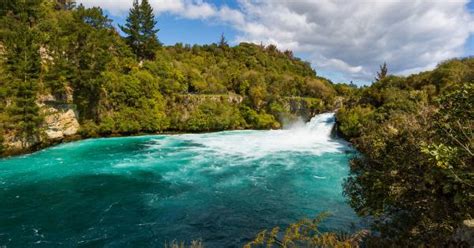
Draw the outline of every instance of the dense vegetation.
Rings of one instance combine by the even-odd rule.
[[[82,136],[89,136],[170,131],[202,131],[251,128],[279,128],[282,120],[291,117],[288,104],[296,99],[313,113],[328,108],[336,94],[330,81],[317,76],[309,64],[294,57],[290,51],[281,52],[271,45],[266,47],[259,45],[243,43],[230,48],[223,36],[218,44],[162,46],[156,36],[158,30],[148,1],[135,1],[125,25],[121,27],[126,37],[121,37],[100,8],[86,8],[71,1],[35,0],[31,1],[2,1],[0,24],[1,61],[0,102],[2,126],[0,134],[10,137],[15,136],[26,142],[40,140],[44,127],[42,114],[37,103],[42,96],[53,95],[55,100],[74,105],[80,118]]]
[[[371,216],[374,221],[374,228],[381,234],[372,240],[374,246],[394,244],[398,246],[436,246],[461,245],[456,238],[456,233],[462,225],[463,220],[474,218],[474,96],[474,57],[447,61],[441,64],[434,70],[407,77],[389,76],[377,77],[377,81],[369,87],[350,91],[345,105],[337,114],[339,129],[355,146],[362,154],[351,162],[352,175],[345,183],[346,193],[350,198],[351,205],[361,216]]]
[[[385,63],[370,87],[358,88],[348,85],[333,85],[330,81],[317,76],[309,64],[294,57],[290,51],[281,52],[275,47],[244,43],[230,47],[223,36],[217,44],[162,46],[159,41],[152,12],[146,1],[135,1],[126,25],[120,27],[126,37],[121,36],[100,8],[86,8],[65,0],[0,1],[0,154],[5,140],[15,136],[25,143],[40,142],[44,129],[43,114],[39,102],[42,97],[52,95],[56,101],[74,106],[79,115],[81,137],[171,131],[204,131],[251,128],[280,128],[283,120],[294,117],[289,105],[298,102],[312,114],[333,108],[337,99],[344,98],[344,102],[337,114],[339,132],[361,152],[351,163],[351,175],[345,183],[345,191],[353,208],[362,216],[370,216],[373,220],[374,235],[365,242],[370,246],[434,246],[461,245],[455,235],[463,220],[474,218],[474,146],[473,142],[474,114],[474,58],[456,59],[442,63],[434,70],[407,77],[388,75]],[[274,242],[274,231],[263,237],[257,245]],[[336,236],[327,235],[332,241],[339,242]]]

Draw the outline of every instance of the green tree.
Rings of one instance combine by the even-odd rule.
[[[371,237],[367,246],[442,246],[463,247],[468,245],[454,237],[465,219],[472,219],[474,202],[472,196],[474,191],[473,142],[473,103],[472,71],[474,66],[472,57],[445,62],[433,71],[413,75],[408,78],[389,76],[369,87],[359,89],[338,113],[339,130],[350,139],[361,154],[351,161],[351,176],[345,181],[345,192],[350,198],[350,203],[357,213],[363,216],[370,216],[374,229],[381,233],[376,237]],[[441,81],[443,86],[433,91]]]
[[[125,38],[127,42],[139,60],[154,58],[155,49],[160,45],[160,43],[156,35],[159,30],[155,28],[157,22],[153,13],[153,9],[147,0],[142,0],[140,4],[138,0],[134,0],[133,6],[129,11],[125,26],[120,26],[121,30],[127,35]]]
[[[156,27],[157,22],[153,13],[153,9],[147,0],[142,0],[140,7],[141,17],[141,25],[143,37],[143,47],[142,54],[143,58],[148,59],[153,59],[155,56],[155,50],[159,47],[160,43],[156,35],[159,30]]]
[[[1,20],[1,30],[2,36],[1,41],[5,48],[5,52],[1,54],[5,62],[7,77],[11,82],[13,96],[13,103],[8,108],[11,123],[24,144],[30,139],[38,135],[38,130],[42,121],[39,112],[39,108],[36,103],[36,99],[41,69],[40,44],[40,35],[35,27],[40,15],[40,1],[35,1],[28,4],[23,1],[19,1],[16,5],[10,5],[10,9],[7,13]]]
[[[56,0],[56,8],[60,10],[71,10],[75,8],[76,6],[76,1],[74,0]]]
[[[119,25],[120,29],[127,35],[125,39],[127,43],[131,48],[135,55],[140,58],[141,56],[142,39],[141,34],[141,20],[140,5],[138,0],[133,0],[133,7],[129,11],[128,17],[127,17],[125,26]]]
[[[388,68],[386,63],[384,61],[383,65],[380,65],[380,70],[381,71],[377,72],[377,77],[376,75],[375,81],[377,82],[383,79],[387,76],[388,72]]]
[[[222,33],[219,41],[219,47],[223,48],[228,47],[228,43],[224,35],[224,33]]]
[[[111,25],[111,20],[106,17],[100,8],[93,8],[87,9],[81,5],[73,12],[73,21],[68,28],[69,42],[75,46],[70,46],[66,53],[69,54],[74,76],[71,79],[74,90],[74,102],[77,106],[79,111],[81,120],[88,119],[98,120],[99,116],[99,104],[102,92],[101,90],[103,83],[102,72],[106,71],[108,63],[112,61],[112,58],[120,52],[120,45],[118,36],[113,35],[113,29]]]

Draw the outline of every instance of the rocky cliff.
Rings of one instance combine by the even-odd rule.
[[[4,138],[3,149],[5,154],[16,154],[34,150],[52,144],[60,142],[63,140],[76,135],[79,129],[78,114],[75,109],[75,105],[70,103],[73,100],[65,96],[65,99],[59,99],[50,95],[43,95],[38,98],[37,104],[40,108],[40,113],[43,117],[43,123],[40,129],[38,136],[33,136],[25,138],[21,137],[14,132],[6,133]]]
[[[66,137],[71,136],[76,134],[80,126],[78,120],[78,115],[73,105],[69,104],[60,104],[62,105],[49,106],[44,109],[45,114],[44,125],[45,127],[44,132],[48,140],[60,140]]]

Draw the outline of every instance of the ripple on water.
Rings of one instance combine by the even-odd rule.
[[[319,212],[328,210],[334,213],[322,226],[328,229],[349,230],[352,222],[359,222],[343,198],[341,184],[348,172],[347,162],[351,155],[350,150],[346,143],[329,137],[333,123],[333,114],[324,114],[313,119],[309,125],[287,130],[257,131],[233,131],[203,134],[167,135],[85,140],[61,145],[29,155],[0,160],[0,220],[0,243],[13,247],[31,246],[37,244],[48,246],[162,246],[166,241],[202,239],[207,247],[230,247],[241,246],[260,230],[279,225],[286,225],[301,218],[316,216]]]

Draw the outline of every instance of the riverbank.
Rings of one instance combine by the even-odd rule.
[[[101,138],[126,137],[131,137],[153,135],[174,135],[189,134],[212,133],[226,131],[253,130],[276,130],[274,129],[265,129],[243,128],[239,128],[237,129],[218,130],[194,131],[193,132],[189,131],[184,132],[182,131],[173,131],[151,132],[128,133],[126,134],[116,133],[108,135],[96,136],[89,136],[85,137],[78,134],[66,136],[62,139],[51,140],[48,142],[41,143],[28,149],[24,149],[10,150],[1,154],[0,159],[32,153],[44,149],[61,144],[66,143],[88,139]],[[331,137],[340,137],[345,139],[344,135],[338,129],[338,123],[336,118],[334,118],[335,123],[330,132]],[[284,129],[283,125],[280,129]]]
[[[161,122],[159,130],[148,131],[138,130],[132,126],[134,122],[115,120],[106,118],[97,123],[80,120],[80,114],[70,95],[62,98],[45,95],[38,98],[37,104],[40,109],[40,114],[43,118],[43,123],[36,135],[23,138],[13,132],[4,133],[3,150],[0,146],[0,157],[4,157],[24,154],[40,150],[61,143],[96,137],[117,137],[156,134],[174,134],[212,132],[228,130],[254,130],[277,129],[296,121],[307,121],[313,116],[319,113],[326,112],[331,109],[331,105],[324,104],[320,99],[304,97],[286,97],[276,113],[258,113],[244,105],[244,99],[240,96],[235,94],[223,95],[210,95],[188,94],[175,97],[167,103],[169,110],[164,118],[159,116],[155,119],[141,121]]]
[[[195,134],[214,133],[218,132],[227,131],[241,131],[248,130],[246,131],[256,130],[254,131],[263,130],[281,130],[285,128],[283,127],[279,129],[257,129],[249,128],[231,129],[223,130],[201,131],[188,132],[172,131],[168,131],[148,133],[144,132],[132,134],[114,134],[101,136],[87,137],[83,137],[79,135],[68,136],[63,139],[59,140],[52,140],[47,143],[42,143],[36,146],[34,146],[28,149],[12,150],[5,152],[0,155],[0,159],[23,155],[33,153],[44,149],[62,144],[67,143],[83,140],[101,138],[111,138],[130,137],[134,137],[154,135],[172,135]],[[337,124],[332,128],[330,133],[332,137],[342,137],[341,134],[337,128]]]

